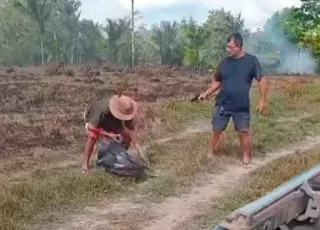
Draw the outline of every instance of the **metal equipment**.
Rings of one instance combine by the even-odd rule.
[[[217,226],[212,229],[214,230],[273,230],[320,229],[319,223],[320,215],[320,165],[317,165],[309,170],[293,178],[277,188],[265,196],[234,211]],[[299,225],[299,228],[295,227]]]

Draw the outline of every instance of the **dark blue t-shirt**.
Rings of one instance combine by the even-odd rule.
[[[219,65],[216,73],[215,78],[217,81],[221,81],[220,91],[216,98],[216,105],[221,105],[226,112],[250,112],[250,107],[249,92],[251,87],[252,81],[254,78],[259,81],[263,76],[263,72],[260,64],[256,56],[247,53],[242,57],[237,59],[230,57],[225,58]]]

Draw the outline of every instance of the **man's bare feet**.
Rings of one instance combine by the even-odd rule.
[[[243,161],[242,163],[244,168],[249,168],[251,164],[251,159],[247,157],[245,157],[244,156]]]
[[[81,168],[81,172],[84,173],[88,173],[89,171],[89,167],[87,165],[83,165]]]
[[[210,149],[207,153],[207,157],[208,159],[212,159],[214,155],[214,152],[211,150]]]
[[[219,151],[218,147],[215,147],[214,150],[210,149],[208,151],[207,156],[209,159],[214,158],[212,157],[216,155],[220,152]]]

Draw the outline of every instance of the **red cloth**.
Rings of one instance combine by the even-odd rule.
[[[113,132],[115,134],[120,134],[122,136],[123,140],[123,144],[126,149],[128,149],[130,147],[132,140],[132,138],[127,133],[122,130]],[[101,128],[86,127],[89,137],[90,137],[95,140],[99,139],[98,138],[104,130]]]

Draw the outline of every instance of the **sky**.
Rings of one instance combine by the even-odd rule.
[[[199,22],[204,22],[208,15],[208,11],[211,9],[218,9],[225,8],[225,10],[230,11],[234,14],[241,13],[245,21],[245,27],[254,30],[263,26],[266,20],[275,12],[285,7],[299,6],[301,0],[135,0],[135,8],[140,11],[141,18],[140,22],[150,25],[154,23],[158,23],[162,20],[167,20],[171,21],[176,20],[180,21],[184,17],[189,18],[190,15]],[[115,19],[130,15],[131,11],[131,0],[82,0],[81,17],[89,19],[104,24],[106,18],[111,18]]]

